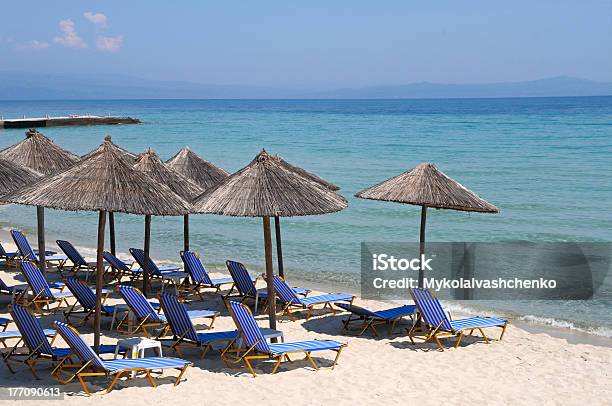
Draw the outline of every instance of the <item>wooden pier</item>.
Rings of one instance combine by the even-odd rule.
[[[6,119],[0,118],[0,128],[34,128],[60,126],[81,126],[104,125],[131,124],[138,124],[142,122],[139,119],[128,117],[105,116],[91,115],[55,117],[22,118],[20,119]]]

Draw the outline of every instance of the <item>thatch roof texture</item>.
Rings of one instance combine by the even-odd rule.
[[[26,134],[26,138],[18,143],[0,151],[0,157],[16,163],[34,170],[44,175],[49,175],[57,173],[71,166],[80,160],[78,156],[68,151],[63,149],[42,134],[35,130],[29,130]]]
[[[169,167],[175,171],[190,179],[205,190],[210,188],[218,184],[230,175],[226,171],[205,160],[192,151],[187,147],[183,147],[179,152],[166,162]]]
[[[419,205],[427,207],[489,213],[498,213],[498,208],[480,197],[469,189],[449,177],[431,163],[423,163],[410,170],[357,193],[355,196],[361,198]]]
[[[0,158],[0,195],[31,185],[44,175],[33,170],[7,160]]]
[[[133,161],[137,159],[137,155],[126,150],[113,143],[117,151],[118,151],[124,156],[128,159]],[[104,144],[102,144],[93,150],[81,156],[81,159],[85,159],[89,158],[97,153],[101,152],[102,148],[103,148]],[[104,139],[106,142],[107,140],[112,143],[112,139],[110,135],[106,135]]]
[[[106,140],[100,153],[78,163],[61,173],[47,177],[33,185],[3,196],[0,200],[9,203],[26,204],[73,211],[96,211],[100,210],[145,215],[183,215],[189,213],[190,205],[167,186],[159,183],[127,163],[119,151],[110,141]]]
[[[279,157],[278,158],[280,163],[290,170],[296,172],[302,176],[308,179],[318,183],[331,190],[336,191],[340,189],[339,187],[334,184],[329,182],[310,172],[309,172],[302,168],[291,164]]]
[[[204,192],[204,189],[186,177],[167,166],[153,150],[149,149],[140,155],[134,167],[139,170],[145,173],[158,182],[166,185],[174,192],[186,200],[191,201]]]
[[[234,216],[247,216],[252,217],[277,216],[286,217],[322,214],[339,211],[347,207],[347,201],[342,196],[314,181],[304,177],[282,164],[279,158],[271,155],[263,149],[251,163],[239,171],[231,175],[220,184],[207,191],[193,202],[194,212],[220,214]]]

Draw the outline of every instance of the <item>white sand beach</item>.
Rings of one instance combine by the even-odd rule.
[[[403,326],[390,338],[381,330],[381,339],[368,334],[360,337],[340,334],[342,320],[346,313],[318,315],[307,321],[301,316],[296,322],[283,318],[278,326],[287,341],[310,339],[334,339],[348,343],[335,370],[329,369],[334,353],[319,353],[314,358],[321,368],[316,372],[305,362],[283,363],[276,374],[271,374],[272,362],[255,362],[258,378],[253,378],[245,368],[227,368],[216,352],[209,353],[202,361],[197,350],[186,348],[184,356],[195,363],[178,386],[173,386],[174,371],[157,378],[158,388],[151,388],[145,377],[120,382],[110,394],[103,394],[102,388],[108,384],[107,380],[88,383],[93,395],[86,398],[77,381],[61,387],[66,393],[63,405],[112,404],[140,405],[175,404],[178,399],[184,404],[211,404],[220,405],[289,403],[296,405],[422,404],[465,404],[477,402],[488,404],[607,404],[612,398],[612,348],[582,344],[570,344],[564,339],[528,332],[514,325],[509,327],[503,341],[494,340],[488,345],[477,337],[466,337],[459,349],[453,349],[450,340],[445,341],[448,350],[441,353],[433,343],[411,345]],[[38,368],[43,379],[36,381],[24,365],[13,375],[3,364],[0,368],[0,387],[41,386],[58,384],[51,378],[49,364],[41,364]],[[223,315],[214,323],[214,330],[234,329],[234,325],[219,296],[206,294],[206,301],[192,301],[190,308],[218,309]],[[13,268],[0,271],[0,277],[9,285],[24,284],[24,278]],[[103,343],[112,343],[126,336],[108,330],[110,319],[103,319]],[[356,304],[373,309],[381,309],[389,304],[357,298]],[[88,325],[77,328],[88,343],[93,343],[92,326]],[[43,317],[44,327],[50,327],[53,320],[63,320],[61,313]],[[0,317],[8,317],[7,302],[9,297],[3,296]],[[257,317],[261,326],[267,326],[266,317],[261,314]],[[61,347],[65,344],[58,338],[54,344]],[[492,330],[491,335],[497,339],[499,330]],[[3,239],[7,249],[15,248]],[[1,400],[0,404],[9,404],[13,401]],[[119,299],[114,298],[107,303],[117,303]],[[174,355],[166,348],[164,355]],[[61,401],[47,401],[51,405]],[[12,323],[8,329],[17,329]]]

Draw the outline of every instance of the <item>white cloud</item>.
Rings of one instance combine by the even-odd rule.
[[[101,13],[94,13],[90,11],[88,11],[83,14],[85,18],[95,25],[102,28],[106,27],[107,23],[107,16]]]
[[[63,35],[54,37],[53,41],[58,44],[68,47],[73,48],[87,48],[87,45],[81,37],[77,33],[75,29],[75,25],[73,21],[69,19],[59,21],[60,30],[62,31]]]
[[[32,50],[39,50],[46,49],[49,47],[49,43],[44,41],[33,40],[22,43],[16,44],[16,48],[18,49],[25,50],[31,49]]]
[[[101,51],[114,52],[118,50],[122,47],[123,43],[123,36],[119,35],[114,37],[106,37],[100,36],[97,38],[96,45],[97,49]]]

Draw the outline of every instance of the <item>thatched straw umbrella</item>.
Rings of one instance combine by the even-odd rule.
[[[26,138],[18,143],[0,151],[0,157],[34,170],[43,175],[52,175],[68,168],[80,160],[78,156],[68,151],[63,149],[35,129],[31,129],[26,132]],[[46,273],[45,254],[44,207],[37,207],[37,226],[39,259],[39,263],[42,271]]]
[[[205,160],[199,156],[188,147],[184,147],[170,159],[166,163],[168,167],[188,178],[200,186],[204,191],[218,184],[229,176],[226,171],[210,162]],[[189,251],[189,215],[184,215],[184,250]]]
[[[276,324],[275,293],[274,295],[270,218],[276,216],[284,217],[323,214],[339,211],[347,207],[346,199],[325,187],[290,170],[275,157],[262,150],[250,164],[229,177],[220,184],[210,189],[193,202],[193,212],[217,214],[232,216],[263,217],[263,226],[266,268],[266,276],[269,301],[269,316],[271,328],[275,328]]]
[[[289,170],[295,172],[305,178],[313,181],[335,192],[341,188],[300,167],[293,165],[277,156],[281,164],[282,165]],[[284,277],[284,269],[282,249],[281,228],[279,215],[274,217],[275,234],[275,238],[277,253],[278,272],[281,277]]]
[[[421,163],[414,168],[357,193],[355,197],[367,199],[387,201],[421,206],[420,241],[420,251],[421,259],[425,252],[425,232],[427,208],[446,209],[471,212],[492,213],[498,213],[498,208],[481,198],[476,194],[448,176],[431,163]],[[422,266],[419,272],[419,286],[423,287],[424,270]]]
[[[137,159],[137,155],[123,148],[112,142],[112,138],[109,134],[104,137],[105,142],[107,140],[112,143],[116,150],[123,156],[129,160],[135,161]],[[86,159],[102,151],[104,143],[85,154],[81,156],[81,159]]]
[[[109,235],[110,249],[112,254],[116,256],[116,246],[115,231],[114,212],[108,212],[109,230]],[[104,140],[111,142],[117,151],[131,164],[137,159],[137,155],[132,153],[125,149],[120,147],[112,142],[112,139],[110,135],[106,135]],[[101,152],[104,144],[101,145],[89,152],[81,156],[81,159],[87,159],[97,153]]]
[[[171,158],[166,163],[169,167],[190,179],[204,189],[208,189],[218,184],[229,176],[228,172],[210,162],[205,160],[199,156],[188,147],[184,147]]]
[[[187,201],[191,201],[204,192],[205,189],[181,174],[175,171],[166,165],[150,147],[147,151],[140,155],[134,167],[137,169],[146,173],[153,179],[168,186],[172,191],[183,198]],[[189,225],[188,214],[184,214],[184,249],[189,251]]]
[[[33,184],[39,180],[43,175],[33,170],[2,158],[0,158],[0,196]]]
[[[189,211],[190,205],[166,186],[155,181],[145,174],[135,169],[123,159],[120,152],[107,139],[104,143],[102,151],[58,174],[50,176],[30,186],[3,196],[0,201],[11,203],[40,206],[72,211],[98,211],[97,260],[96,294],[97,298],[94,328],[94,343],[98,349],[100,338],[100,322],[101,292],[103,285],[103,260],[105,219],[107,211],[145,215],[149,220],[145,222],[150,224],[150,215],[183,215]],[[149,245],[150,235],[146,234],[145,239],[145,247]],[[148,272],[145,265],[143,272],[146,281],[148,278]]]
[[[12,191],[31,185],[43,176],[43,175],[33,170],[2,158],[0,158],[0,195],[3,195]]]
[[[49,175],[57,173],[71,166],[80,160],[78,156],[68,151],[63,149],[41,133],[33,129],[26,131],[26,138],[18,143],[0,151],[0,157],[11,161],[34,170],[45,175]]]

